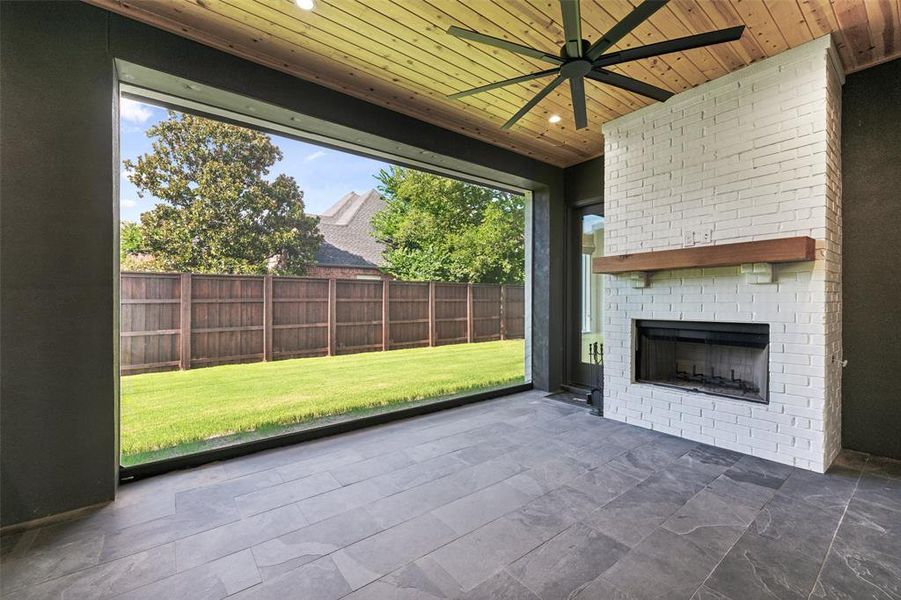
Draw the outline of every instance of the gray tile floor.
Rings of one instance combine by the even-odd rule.
[[[124,485],[118,502],[77,519],[3,537],[0,570],[3,598],[176,598],[381,599],[436,598],[737,600],[782,598],[901,599],[901,463],[845,452],[829,475],[819,475],[590,416],[587,410],[529,392],[337,437]]]

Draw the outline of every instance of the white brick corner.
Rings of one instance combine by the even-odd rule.
[[[841,447],[841,184],[840,139],[842,74],[828,35],[605,124],[605,255],[681,248],[685,230],[712,230],[712,244],[809,235],[817,240],[817,261],[776,266],[773,284],[749,284],[736,267],[666,271],[653,274],[646,288],[634,288],[626,276],[605,276],[604,361],[604,416],[811,470],[825,471]],[[767,406],[633,382],[633,321],[647,319],[768,323],[770,327],[770,400]]]

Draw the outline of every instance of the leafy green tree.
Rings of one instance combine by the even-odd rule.
[[[384,270],[401,280],[430,280],[477,283],[521,283],[524,278],[524,201],[523,197],[415,170],[391,166],[376,176],[380,183],[379,190],[386,202],[386,207],[375,215],[372,222],[376,237],[387,245]]]
[[[121,271],[158,271],[167,270],[152,256],[144,251],[143,231],[139,222],[123,221],[120,225],[120,261],[119,266]]]
[[[120,259],[124,259],[126,256],[138,254],[143,251],[143,236],[140,224],[132,221],[123,221],[120,225]]]
[[[253,130],[192,115],[170,112],[168,119],[148,128],[147,135],[154,140],[153,151],[125,164],[129,180],[138,188],[140,196],[148,193],[163,201],[141,216],[142,251],[151,255],[156,263],[164,270],[216,273],[256,273],[303,274],[312,263],[322,238],[318,231],[318,218],[305,214],[302,192],[293,178],[282,174],[270,182],[265,178],[271,166],[282,158],[282,152],[267,135]]]

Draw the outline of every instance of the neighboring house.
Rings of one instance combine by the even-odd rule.
[[[385,202],[374,189],[362,194],[350,191],[321,215],[319,227],[323,240],[316,257],[316,263],[308,272],[309,277],[353,278],[366,279],[387,277],[379,269],[384,263],[383,257],[384,245],[374,238],[371,223],[373,216],[385,207]]]

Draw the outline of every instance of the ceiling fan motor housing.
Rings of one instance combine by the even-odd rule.
[[[565,60],[581,58],[577,56],[571,56],[567,51],[567,46],[564,42],[560,49],[560,57]],[[581,54],[582,56],[586,56],[591,45],[589,41],[585,39],[581,39],[581,45],[582,49]]]
[[[572,79],[578,77],[583,77],[589,73],[592,69],[592,65],[590,61],[581,58],[570,60],[560,66],[560,74],[568,79]]]

